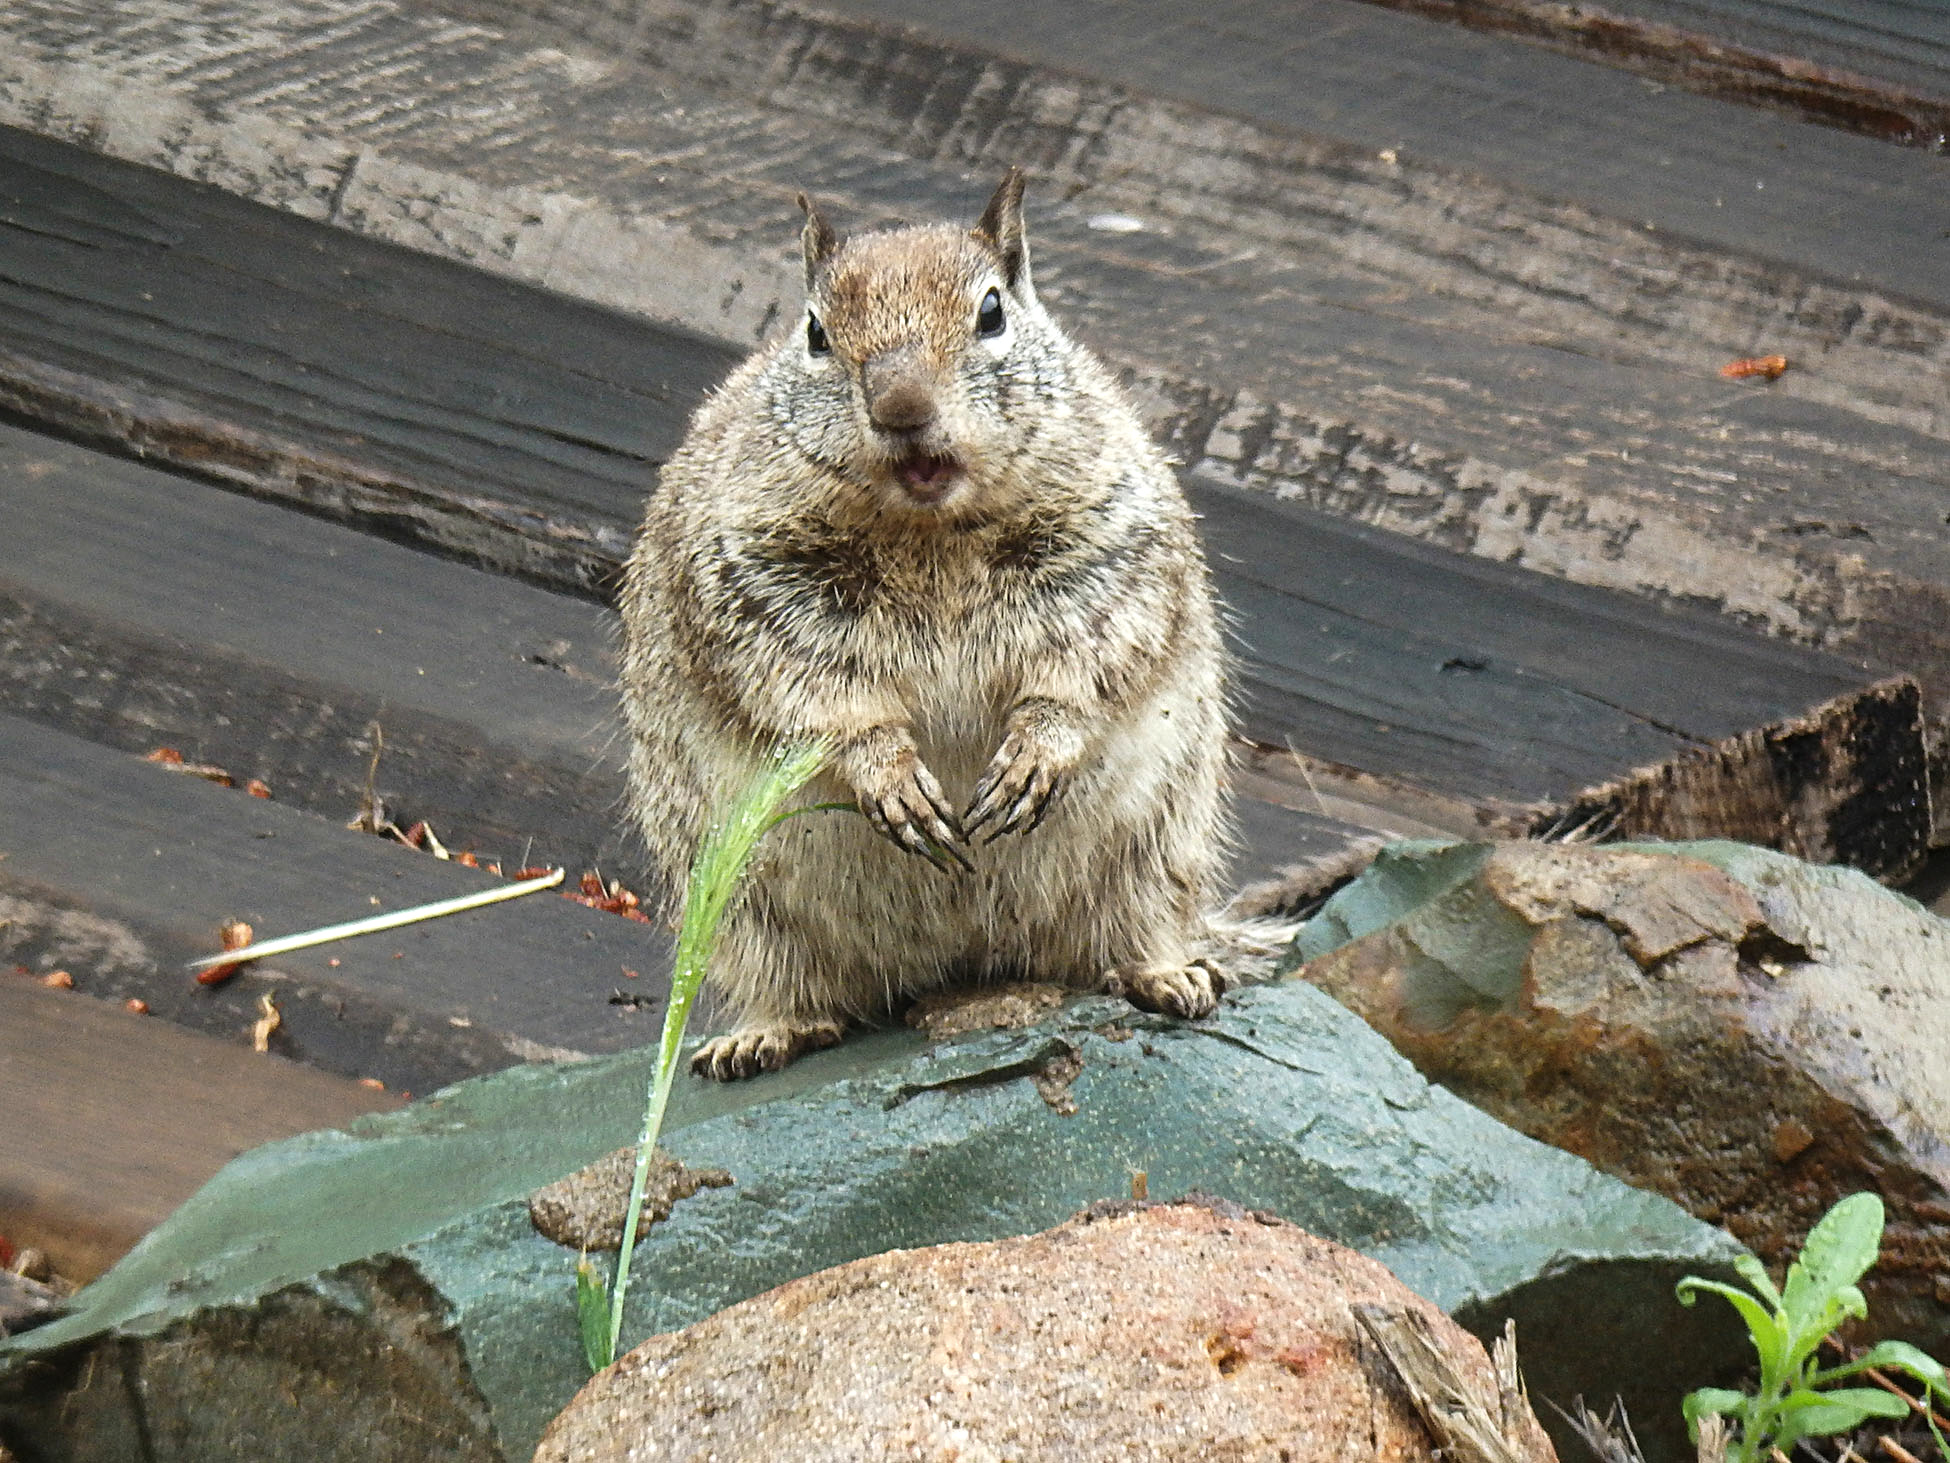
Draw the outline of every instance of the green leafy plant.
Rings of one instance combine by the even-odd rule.
[[[822,804],[780,812],[780,806],[814,777],[824,762],[829,748],[818,742],[776,750],[759,773],[708,831],[692,864],[676,946],[671,989],[657,1059],[649,1089],[613,1283],[607,1286],[585,1254],[578,1262],[576,1281],[577,1314],[584,1355],[593,1373],[615,1359],[647,1177],[674,1079],[691,1008],[702,984],[722,919],[759,841],[774,826],[799,812],[854,808],[852,804]]]
[[[1727,1446],[1727,1463],[1755,1463],[1776,1448],[1787,1451],[1800,1438],[1850,1432],[1872,1418],[1905,1418],[1912,1409],[1905,1399],[1878,1387],[1838,1387],[1833,1384],[1878,1367],[1903,1371],[1925,1386],[1927,1396],[1950,1400],[1944,1367],[1919,1349],[1901,1341],[1884,1341],[1852,1361],[1824,1369],[1816,1365],[1817,1347],[1841,1323],[1866,1316],[1866,1303],[1857,1283],[1878,1258],[1885,1214],[1879,1196],[1864,1192],[1844,1197],[1816,1224],[1778,1290],[1759,1261],[1743,1254],[1734,1265],[1749,1291],[1693,1275],[1678,1283],[1678,1298],[1689,1307],[1701,1292],[1722,1295],[1743,1317],[1759,1361],[1760,1381],[1754,1393],[1713,1387],[1694,1391],[1683,1400],[1684,1415],[1696,1441],[1701,1417],[1720,1414],[1739,1425],[1739,1435]],[[1940,1432],[1937,1445],[1950,1457]]]

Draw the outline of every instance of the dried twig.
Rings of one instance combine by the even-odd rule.
[[[194,971],[221,964],[246,962],[457,913],[552,888],[563,882],[564,870],[557,868],[542,876],[457,897],[278,938],[191,962],[189,968]]]
[[[282,1026],[282,1017],[271,992],[265,992],[259,995],[257,1004],[260,1015],[252,1029],[252,1049],[259,1053],[268,1053],[270,1037]]]
[[[1724,1463],[1729,1442],[1729,1426],[1724,1417],[1718,1414],[1701,1416],[1698,1426],[1697,1463]]]
[[[1912,1411],[1920,1416],[1927,1416],[1940,1429],[1950,1429],[1950,1419],[1928,1407],[1925,1402],[1903,1387],[1879,1368],[1866,1368],[1862,1375],[1883,1389],[1901,1398],[1910,1405]]]
[[[1602,1418],[1578,1396],[1573,1399],[1573,1411],[1567,1411],[1552,1400],[1546,1399],[1554,1409],[1577,1434],[1599,1463],[1646,1463],[1621,1401],[1615,1398],[1611,1410]],[[1707,1455],[1702,1452],[1700,1456],[1703,1461]]]
[[[1506,1318],[1504,1330],[1491,1346],[1491,1361],[1497,1380],[1501,1431],[1507,1437],[1515,1436],[1525,1417],[1531,1415],[1528,1398],[1517,1364],[1515,1318]]]
[[[367,774],[358,812],[346,826],[348,830],[381,835],[389,833],[398,836],[399,830],[386,818],[376,791],[376,774],[383,747],[383,730],[376,720],[368,725],[372,746]]]

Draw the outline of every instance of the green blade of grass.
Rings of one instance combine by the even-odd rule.
[[[600,1274],[584,1253],[578,1262],[576,1273],[576,1297],[579,1332],[585,1359],[592,1372],[599,1371],[613,1356],[615,1341],[610,1329],[606,1287]]]
[[[654,1073],[649,1089],[614,1280],[610,1289],[607,1342],[599,1368],[612,1362],[620,1340],[624,1306],[648,1171],[674,1079],[691,1008],[699,992],[721,921],[760,838],[788,814],[779,807],[817,774],[829,751],[823,742],[775,750],[761,771],[706,833],[693,863],[678,934],[671,989]],[[846,804],[825,804],[820,807],[851,807]]]

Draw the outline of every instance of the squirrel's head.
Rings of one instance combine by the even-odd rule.
[[[1048,413],[1061,410],[1066,344],[1034,295],[1022,219],[1023,175],[1012,168],[973,229],[927,225],[839,238],[810,201],[801,194],[808,306],[803,325],[783,348],[782,424],[804,451],[836,472],[874,508],[917,514],[972,515],[1023,475],[1014,468],[1049,426]]]

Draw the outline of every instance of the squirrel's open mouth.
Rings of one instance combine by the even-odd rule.
[[[953,457],[925,454],[916,454],[898,460],[895,465],[895,475],[908,496],[918,503],[931,504],[945,496],[953,485],[960,466]]]

